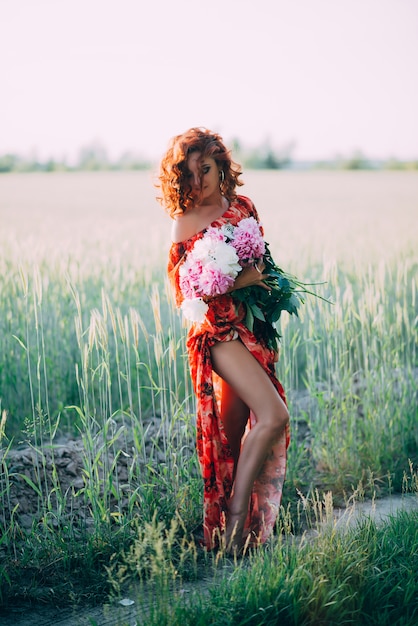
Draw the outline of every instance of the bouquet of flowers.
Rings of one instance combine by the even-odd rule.
[[[269,286],[270,290],[254,285],[234,290],[232,294],[233,298],[246,304],[246,326],[259,337],[263,339],[269,347],[276,349],[280,336],[276,326],[283,310],[297,315],[299,304],[304,301],[301,293],[311,293],[306,289],[306,285],[277,267],[273,260],[267,244],[262,237],[259,225],[254,217],[243,218],[236,226],[227,224],[219,228],[209,227],[202,238],[196,241],[179,271],[180,288],[184,297],[181,307],[184,317],[192,322],[203,323],[208,306],[205,299],[226,293],[233,285],[237,276],[242,269],[263,260],[265,267],[263,273],[269,276],[264,282]]]

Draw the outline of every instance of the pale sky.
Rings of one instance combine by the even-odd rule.
[[[370,158],[418,158],[418,0],[206,0],[0,0],[0,155],[10,151],[45,158],[49,156],[75,158],[81,146],[100,140],[113,159],[128,149],[152,158],[161,156],[170,138],[192,126],[204,126],[221,133],[227,143],[237,136],[248,147],[268,140],[275,149],[294,141],[296,159],[327,158],[361,149]]]

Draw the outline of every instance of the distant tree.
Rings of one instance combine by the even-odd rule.
[[[20,160],[18,156],[14,154],[6,154],[0,157],[0,173],[5,173],[15,171]]]
[[[294,148],[294,144],[290,143],[283,146],[281,149],[275,150],[271,147],[269,140],[266,140],[262,145],[252,150],[248,153],[243,155],[243,164],[250,169],[283,169],[289,167],[292,161],[291,154]]]
[[[341,165],[342,169],[353,170],[358,170],[373,169],[372,163],[365,156],[360,150],[356,150],[348,159],[342,161]]]
[[[240,160],[240,156],[242,153],[242,145],[240,139],[236,137],[234,137],[231,141],[231,149],[232,155],[234,160]]]
[[[123,154],[113,166],[113,169],[124,170],[144,170],[150,168],[150,162],[146,159],[130,151],[123,153]]]
[[[99,141],[95,141],[81,148],[77,162],[76,169],[87,170],[98,170],[109,169],[110,165],[106,149]]]

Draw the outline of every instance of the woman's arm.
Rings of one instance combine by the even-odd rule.
[[[270,287],[263,282],[269,276],[263,273],[265,266],[263,262],[259,261],[257,265],[253,266],[246,267],[241,270],[236,279],[233,286],[226,292],[229,293],[235,290],[250,286],[259,286],[269,291],[270,291]]]

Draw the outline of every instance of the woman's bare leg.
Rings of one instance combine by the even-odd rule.
[[[233,495],[229,503],[226,536],[227,547],[233,550],[240,546],[243,528],[248,509],[249,500],[254,483],[273,444],[283,432],[289,419],[287,408],[267,374],[241,341],[236,340],[228,342],[220,342],[211,347],[211,352],[213,367],[216,372],[235,392],[245,405],[249,407],[256,416],[257,422],[249,432],[240,453],[236,473]]]
[[[221,418],[226,436],[229,444],[234,461],[234,466],[233,479],[235,479],[236,471],[241,449],[241,442],[249,417],[250,410],[246,404],[241,399],[230,385],[226,381],[222,379],[221,383],[222,389]]]

